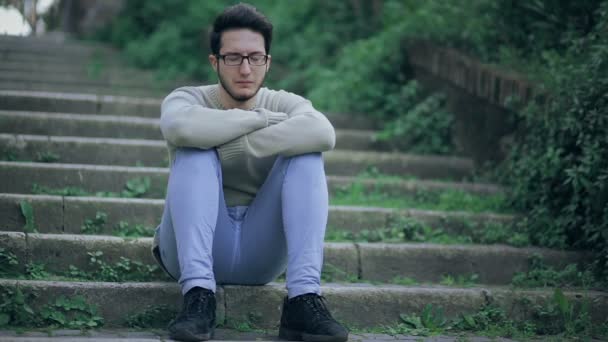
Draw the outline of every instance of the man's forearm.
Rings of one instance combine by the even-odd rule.
[[[333,149],[335,145],[335,132],[333,127],[323,115],[317,112],[305,114],[302,114],[288,119],[275,125],[270,126],[244,135],[218,148],[220,154],[225,158],[236,158],[243,155],[251,155],[260,158],[275,155],[280,155],[289,156],[314,152],[323,152]]]

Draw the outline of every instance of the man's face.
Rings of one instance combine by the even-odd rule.
[[[270,64],[270,55],[266,65],[257,66],[250,64],[249,60],[244,59],[240,65],[226,65],[221,57],[211,55],[209,59],[218,76],[221,85],[228,95],[236,102],[245,102],[253,98],[261,87]],[[235,29],[226,31],[222,33],[221,42],[220,55],[240,55],[244,56],[261,55],[266,55],[264,37],[259,33],[246,29]]]

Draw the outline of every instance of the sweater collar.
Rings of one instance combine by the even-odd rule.
[[[220,100],[219,93],[219,84],[216,84],[209,87],[208,88],[208,93],[213,105],[216,109],[226,110],[226,109],[222,104]],[[250,108],[247,110],[253,110],[259,106],[259,97],[261,90],[262,92],[262,87],[260,89],[256,95],[255,104]]]

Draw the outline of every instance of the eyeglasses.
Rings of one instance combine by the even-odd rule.
[[[240,66],[245,58],[247,59],[249,64],[255,66],[262,66],[266,64],[269,56],[267,55],[257,54],[246,56],[238,54],[232,54],[222,55],[218,54],[217,57],[223,59],[225,65],[230,66]]]

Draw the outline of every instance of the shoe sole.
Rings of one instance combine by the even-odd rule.
[[[177,333],[170,333],[169,336],[172,340],[174,340],[186,342],[190,342],[207,341],[213,338],[214,334],[214,330],[212,330],[208,333],[202,334],[197,334],[186,331]]]
[[[348,335],[344,336],[318,335],[309,334],[304,332],[293,330],[288,329],[280,326],[279,333],[279,338],[285,340],[300,341],[323,342],[344,342],[348,340]]]

